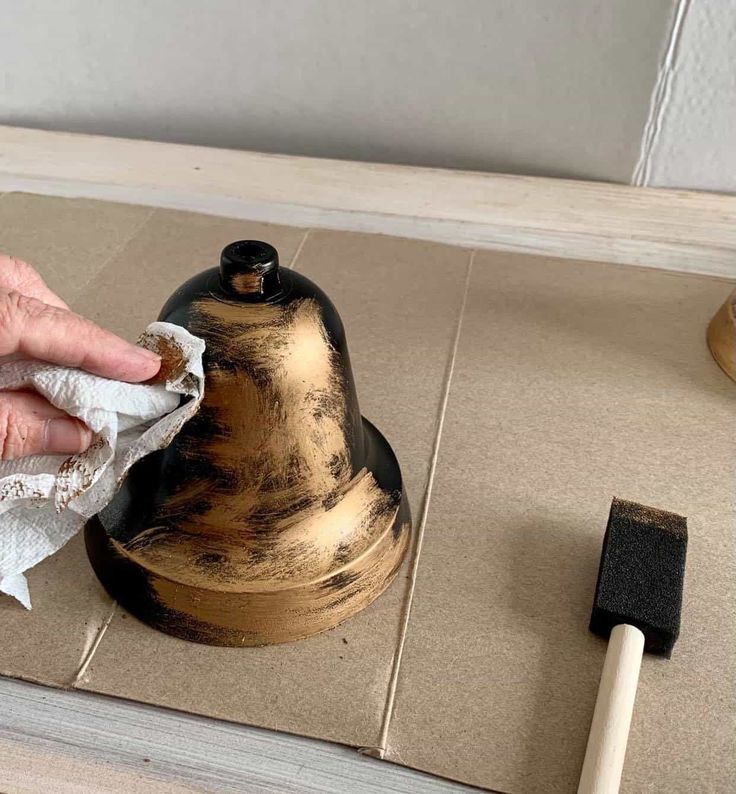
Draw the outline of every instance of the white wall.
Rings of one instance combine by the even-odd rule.
[[[213,0],[0,0],[1,123],[290,153],[489,170],[628,181],[637,159],[652,88],[671,23],[673,0]]]
[[[210,0],[0,0],[0,123],[309,155],[611,180],[644,184],[736,191],[736,0]]]
[[[673,43],[673,62],[669,90],[662,95],[659,124],[653,137],[650,155],[642,173],[642,183],[670,187],[694,187],[710,190],[736,193],[736,0],[691,0],[683,5],[682,23]]]

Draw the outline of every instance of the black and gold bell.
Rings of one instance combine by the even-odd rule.
[[[150,455],[134,466],[114,500],[85,529],[89,558],[103,585],[127,610],[156,628],[189,640],[220,645],[261,645],[299,639],[333,627],[372,602],[393,580],[408,547],[410,519],[398,462],[382,434],[360,414],[342,324],[333,305],[319,287],[301,274],[279,267],[276,249],[262,241],[238,241],[224,248],[219,267],[205,271],[182,285],[165,305],[158,319],[180,325],[205,340],[205,395],[198,412],[164,450]]]

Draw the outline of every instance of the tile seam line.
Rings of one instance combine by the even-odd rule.
[[[443,431],[465,313],[469,291],[470,280],[477,251],[473,249],[470,253],[467,264],[462,302],[459,311],[450,358],[445,375],[443,392],[433,446],[427,482],[417,533],[416,547],[411,567],[409,589],[406,599],[396,653],[394,658],[378,744],[376,749],[378,758],[383,758],[387,749],[388,736],[394,708],[399,676],[412,608],[426,524],[429,512]]]
[[[111,623],[117,609],[118,604],[117,601],[113,601],[111,610],[105,621],[101,626],[92,644],[86,654],[82,659],[76,674],[67,688],[76,689],[86,673],[93,658],[105,634]]]
[[[685,19],[689,10],[690,0],[677,0],[673,21],[670,29],[664,54],[658,69],[651,95],[649,112],[643,129],[639,155],[632,174],[631,184],[638,187],[648,187],[650,182],[653,155],[660,138],[663,120],[671,95],[671,83],[676,70],[682,31]]]

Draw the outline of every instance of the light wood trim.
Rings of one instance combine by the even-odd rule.
[[[359,230],[442,241],[465,246],[593,259],[736,278],[736,197],[709,193],[631,187],[620,185],[296,157],[7,127],[0,127],[0,191],[15,190],[133,202],[296,225]]]
[[[0,728],[0,791],[22,794],[80,794],[87,791],[96,794],[178,794],[182,792],[277,792],[295,794],[318,791],[327,794],[376,794],[471,794],[480,790],[357,754],[353,748],[283,733],[198,716],[86,692],[60,690],[0,677],[0,705],[3,719]]]

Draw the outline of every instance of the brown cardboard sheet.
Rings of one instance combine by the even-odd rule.
[[[138,232],[153,212],[152,208],[79,199],[70,199],[15,193],[0,196],[0,251],[34,263],[43,274],[48,285],[71,304],[84,287],[119,249]]]
[[[192,644],[155,632],[118,608],[104,631],[112,606],[88,566],[81,537],[30,572],[33,612],[0,597],[0,672],[365,747],[384,747],[389,760],[503,792],[575,791],[606,644],[586,631],[610,498],[615,495],[688,515],[690,539],[682,633],[671,661],[645,658],[624,776],[623,792],[733,791],[736,781],[736,667],[733,412],[736,388],[710,358],[704,340],[706,325],[731,288],[718,279],[481,251],[474,258],[406,633],[402,634],[410,589],[410,564],[376,603],[335,630],[301,642],[259,649],[217,648]],[[421,515],[471,256],[465,249],[387,237],[289,228],[150,208],[12,194],[0,198],[0,249],[30,259],[71,306],[132,340],[152,320],[171,291],[192,274],[215,263],[221,245],[241,237],[260,237],[277,245],[282,258],[323,286],[344,320],[362,412],[386,433],[401,462],[415,519]],[[398,669],[395,698],[390,683]]]
[[[612,266],[479,252],[474,263],[388,741],[389,759],[503,792],[572,792],[576,787],[606,645],[587,631],[608,507],[614,495],[688,515],[690,537],[681,635],[671,660],[644,658],[622,789],[626,792],[732,792],[736,781],[734,567],[734,384],[714,365],[704,341],[705,327],[729,288],[715,280]]]

